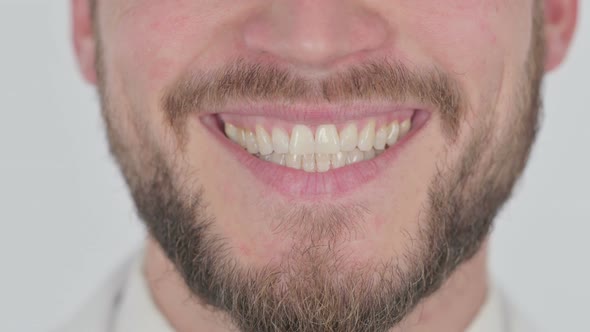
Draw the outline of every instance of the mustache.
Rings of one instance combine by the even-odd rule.
[[[194,113],[213,112],[222,108],[229,103],[252,102],[266,102],[279,104],[308,103],[323,103],[344,104],[361,101],[369,102],[402,103],[411,101],[426,105],[441,116],[444,135],[450,140],[454,140],[458,134],[460,122],[464,112],[464,94],[458,81],[448,74],[436,67],[411,69],[402,63],[385,60],[368,62],[352,66],[342,71],[320,78],[310,78],[291,70],[274,65],[249,62],[243,59],[238,59],[223,67],[210,71],[188,72],[171,84],[165,91],[161,100],[161,106],[171,126],[181,135],[188,115]]]

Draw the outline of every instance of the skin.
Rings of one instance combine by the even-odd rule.
[[[142,145],[157,147],[169,165],[189,168],[185,180],[197,182],[203,189],[209,213],[215,216],[214,231],[228,240],[232,255],[244,266],[259,268],[284,260],[294,246],[301,245],[303,237],[273,232],[273,220],[263,211],[288,203],[290,199],[271,193],[214,141],[199,121],[186,123],[186,145],[182,145],[169,128],[160,101],[165,90],[187,71],[222,67],[236,57],[245,57],[261,64],[279,63],[306,77],[320,78],[371,59],[384,57],[418,68],[439,67],[460,83],[466,105],[457,138],[451,142],[445,133],[440,115],[434,112],[427,125],[377,181],[372,181],[343,196],[316,198],[316,206],[332,203],[349,204],[362,203],[368,212],[356,237],[338,240],[337,247],[345,253],[344,268],[351,269],[360,262],[392,259],[413,245],[407,234],[414,238],[420,231],[420,214],[428,199],[429,189],[440,167],[458,162],[479,127],[493,122],[493,138],[498,140],[515,119],[513,114],[515,91],[519,90],[522,70],[530,54],[534,1],[484,0],[437,1],[433,0],[367,1],[339,0],[314,1],[144,0],[97,0],[98,19],[93,24],[89,0],[73,0],[74,43],[83,75],[92,84],[100,84],[96,59],[100,36],[103,72],[111,99],[118,111],[107,115],[127,148],[139,151]],[[459,266],[436,292],[419,303],[393,331],[459,331],[467,327],[484,301],[487,292],[486,265],[487,246],[485,241],[472,258]],[[152,235],[148,240],[145,270],[154,298],[163,314],[178,331],[194,331],[196,326],[205,331],[228,331],[221,316],[195,300],[185,301],[190,292],[174,264]],[[574,31],[577,9],[576,0],[544,0],[544,69],[549,72],[563,61]],[[131,166],[145,163],[140,152],[126,160]],[[309,204],[299,197],[297,203]],[[183,163],[175,161],[179,153]],[[188,173],[201,175],[191,179]]]

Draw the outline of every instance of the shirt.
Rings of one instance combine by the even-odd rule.
[[[173,328],[158,309],[152,298],[147,282],[142,272],[143,255],[138,255],[116,272],[73,320],[63,328],[54,332],[174,332]],[[465,332],[533,332],[507,302],[501,292],[496,288],[492,287],[484,304],[476,317]]]

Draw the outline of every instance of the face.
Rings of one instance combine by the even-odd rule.
[[[537,125],[541,79],[546,62],[542,1],[464,0],[343,1],[103,0],[96,3],[93,34],[97,78],[110,145],[131,190],[140,216],[192,291],[203,302],[224,313],[243,331],[385,331],[396,325],[421,300],[436,290],[454,269],[478,251],[499,208],[508,197],[525,164]]]

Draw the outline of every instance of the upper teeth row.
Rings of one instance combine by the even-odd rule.
[[[362,130],[358,131],[355,123],[348,124],[339,133],[336,126],[332,124],[321,125],[317,127],[315,134],[308,126],[300,124],[293,126],[290,137],[287,131],[279,127],[274,127],[270,133],[260,125],[256,125],[255,132],[240,128],[230,123],[225,123],[225,132],[228,138],[247,149],[249,153],[264,156],[274,153],[283,154],[299,155],[322,154],[336,154],[340,152],[350,152],[356,149],[365,152],[374,149],[378,151],[394,144],[411,129],[411,120],[407,119],[401,122],[395,121],[376,129],[376,120],[369,120]]]

